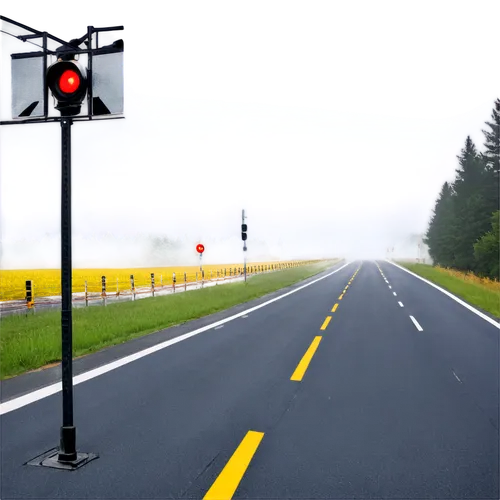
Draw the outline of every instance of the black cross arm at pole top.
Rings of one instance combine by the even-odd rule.
[[[97,28],[91,27],[93,32],[102,32],[115,31],[124,30],[124,26],[122,24],[121,26],[105,27],[101,28]]]
[[[29,39],[46,36],[51,39],[66,46],[72,47],[71,44],[49,33],[40,31],[18,22],[4,16],[0,16],[0,20],[4,21],[17,26],[30,32],[34,35],[18,35],[15,37],[22,41],[25,41]],[[79,47],[73,47],[76,49]]]

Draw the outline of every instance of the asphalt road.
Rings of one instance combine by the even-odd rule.
[[[308,287],[293,286],[294,293],[245,314],[245,309],[265,303],[266,297],[216,316],[217,326],[210,329],[210,317],[203,320],[205,331],[74,386],[78,451],[98,453],[100,457],[74,472],[24,465],[27,461],[57,445],[61,414],[61,396],[59,392],[11,411],[4,410],[1,420],[1,498],[97,498],[101,499],[220,498],[385,498],[499,499],[499,329],[439,291],[388,262],[354,262],[307,281]],[[220,320],[235,314],[244,314],[221,325]],[[182,325],[186,333],[201,324]],[[174,337],[167,329],[158,340]],[[109,360],[116,359],[116,350],[109,349]],[[28,383],[37,384],[33,374]]]

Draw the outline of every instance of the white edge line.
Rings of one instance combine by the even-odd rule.
[[[398,304],[401,306],[399,307],[404,307],[402,303],[402,302],[399,301]]]
[[[422,331],[423,331],[422,327],[420,325],[414,317],[410,315],[410,317],[415,326],[416,326],[417,330]]]
[[[341,267],[330,273],[324,276],[284,294],[256,306],[224,319],[223,319],[177,337],[124,357],[120,359],[73,377],[73,386],[77,385],[125,365],[146,356],[218,326],[266,306],[322,280],[338,272],[353,262],[348,262]],[[61,391],[62,389],[62,381],[58,382],[5,402],[0,404],[0,416]]]
[[[480,317],[494,326],[498,329],[500,329],[500,323],[499,323],[473,307],[451,293],[428,280],[393,262],[388,260],[385,261],[421,280],[431,286],[437,289],[463,306]]]

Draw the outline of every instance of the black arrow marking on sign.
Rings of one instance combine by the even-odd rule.
[[[26,117],[31,116],[31,114],[39,103],[39,101],[35,101],[33,102],[19,114],[19,117]]]
[[[93,100],[93,115],[102,115],[111,114],[111,112],[110,111],[99,97],[94,97]]]

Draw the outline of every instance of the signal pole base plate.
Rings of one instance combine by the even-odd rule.
[[[46,452],[25,463],[27,465],[46,467],[67,470],[75,470],[82,467],[91,461],[98,458],[99,454],[87,453],[77,453],[77,458],[73,461],[63,462],[58,460],[59,448],[54,448]]]

